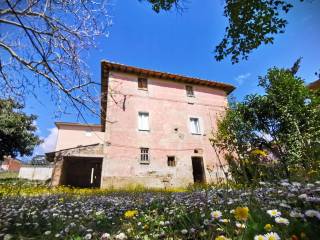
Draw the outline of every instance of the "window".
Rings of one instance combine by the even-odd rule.
[[[194,97],[194,95],[193,86],[187,85],[186,88],[186,92],[188,97]]]
[[[168,156],[167,159],[167,165],[171,167],[175,167],[176,165],[175,156]]]
[[[139,112],[138,121],[138,129],[141,131],[149,131],[149,113],[145,112]]]
[[[149,158],[149,148],[140,148],[140,163],[143,164],[148,164],[150,163]]]
[[[201,134],[200,129],[200,127],[199,118],[190,118],[190,123],[191,133],[194,134]]]
[[[138,89],[140,89],[147,90],[148,88],[148,83],[147,78],[143,78],[139,77],[138,80]]]

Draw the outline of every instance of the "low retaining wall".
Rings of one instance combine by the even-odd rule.
[[[47,180],[51,178],[52,176],[53,167],[51,166],[22,166],[20,169],[19,174],[19,178],[27,179],[32,180]]]

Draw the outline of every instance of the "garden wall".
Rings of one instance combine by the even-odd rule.
[[[19,174],[19,178],[27,179],[32,180],[46,180],[50,179],[52,175],[53,167],[51,166],[22,166],[20,169]]]

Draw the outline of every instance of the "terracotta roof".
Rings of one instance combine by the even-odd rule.
[[[102,66],[108,69],[109,70],[128,73],[141,74],[141,75],[153,77],[167,80],[171,80],[180,82],[184,82],[193,84],[206,86],[221,89],[227,92],[227,94],[231,93],[235,88],[233,85],[220,82],[207,80],[194,77],[190,77],[182,75],[174,74],[166,72],[163,72],[152,70],[142,68],[131,66],[121,64],[112,62],[106,60],[102,60]]]
[[[318,80],[317,80],[313,82],[308,85],[308,88],[313,90],[320,89],[320,79]]]

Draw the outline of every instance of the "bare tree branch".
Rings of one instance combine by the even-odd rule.
[[[4,0],[0,6],[0,89],[13,98],[25,98],[27,94],[37,88],[46,88],[59,109],[66,109],[69,104],[84,118],[85,111],[98,116],[100,112],[99,106],[100,100],[99,92],[96,87],[100,88],[100,84],[92,80],[86,63],[85,52],[96,46],[96,37],[107,36],[107,28],[110,24],[110,17],[107,11],[108,5],[106,1],[82,1],[72,0],[68,1],[38,0]]]

